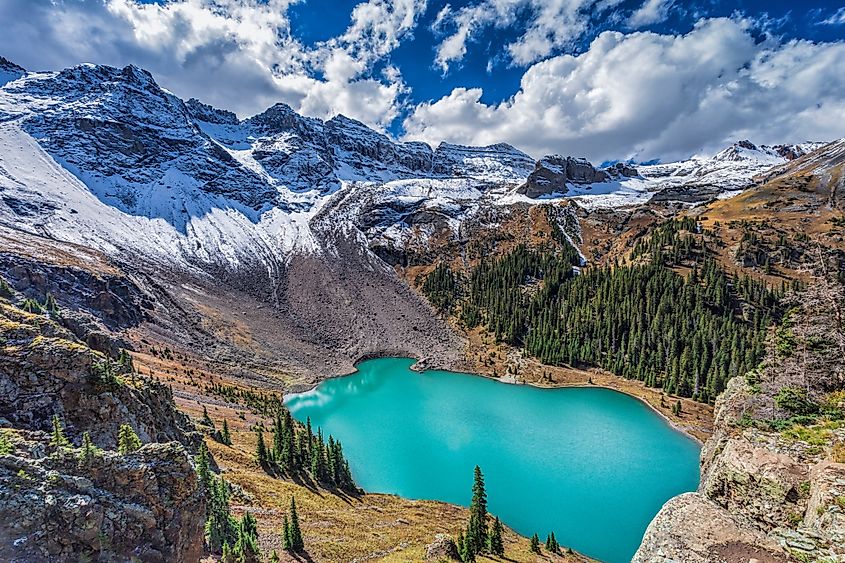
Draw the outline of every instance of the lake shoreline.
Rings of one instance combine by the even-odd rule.
[[[356,477],[361,488],[411,499],[435,499],[451,503],[461,502],[465,477],[474,463],[483,467],[500,504],[496,511],[511,526],[526,536],[537,530],[566,529],[575,550],[611,561],[622,561],[613,551],[625,550],[653,515],[647,503],[698,487],[699,442],[662,418],[658,418],[618,390],[600,385],[557,385],[585,390],[553,393],[538,392],[543,386],[526,384],[521,390],[494,385],[503,381],[466,371],[427,370],[426,358],[396,357],[373,359],[371,354],[348,379],[327,378],[317,390],[284,398],[295,419],[306,420],[343,440],[344,451],[358,462]],[[626,514],[624,531],[612,546],[595,545],[594,521],[606,510]],[[526,512],[520,508],[525,499],[508,493],[515,482],[539,509]],[[622,484],[629,477],[641,485],[636,494]],[[416,459],[425,454],[427,470],[420,471]],[[442,477],[432,489],[427,471]],[[555,517],[547,522],[542,515],[547,513]],[[574,512],[565,506],[582,506]]]
[[[607,389],[636,399],[648,407],[669,425],[674,430],[693,440],[702,448],[710,433],[701,432],[698,436],[687,426],[680,424],[663,412],[640,393],[624,388],[628,386],[643,387],[643,391],[650,391],[642,382],[629,380],[612,374],[597,371],[593,372],[582,370],[567,369],[588,375],[588,381],[592,379],[594,375],[602,381],[593,383],[564,381],[552,384],[545,384],[540,382],[518,381],[513,376],[500,376],[496,377],[476,371],[461,371],[461,368],[449,369],[438,367],[429,367],[429,362],[433,359],[428,357],[418,358],[408,354],[382,351],[363,354],[354,361],[352,370],[347,373],[325,377],[303,389],[289,393],[285,393],[285,397],[311,392],[318,386],[325,381],[351,376],[358,372],[358,365],[369,360],[387,358],[402,358],[413,360],[414,364],[409,368],[414,372],[422,374],[428,371],[451,371],[495,381],[510,385],[525,385],[540,389],[595,388]],[[548,370],[563,369],[555,366],[545,366]]]

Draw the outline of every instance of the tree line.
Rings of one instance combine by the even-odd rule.
[[[724,271],[708,253],[699,225],[690,218],[666,222],[633,249],[633,263],[587,268],[576,275],[574,268],[580,258],[562,234],[555,238],[559,244],[536,247],[519,246],[502,256],[483,258],[466,277],[441,264],[426,278],[422,289],[433,303],[449,305],[445,311],[457,315],[469,329],[482,325],[499,341],[519,347],[546,364],[600,367],[620,376],[643,381],[649,386],[663,388],[666,392],[707,402],[714,400],[730,378],[753,369],[762,359],[767,328],[780,313],[778,303],[787,286],[775,289],[747,276],[734,276]]]

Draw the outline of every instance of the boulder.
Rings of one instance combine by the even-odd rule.
[[[734,515],[699,493],[686,493],[671,499],[666,503],[648,527],[640,547],[632,559],[632,563],[714,563],[718,562],[745,563],[756,560],[760,563],[787,563],[791,560],[776,543],[751,526],[741,517]]]
[[[455,542],[450,536],[443,534],[437,534],[434,541],[427,546],[425,559],[428,561],[461,561]]]

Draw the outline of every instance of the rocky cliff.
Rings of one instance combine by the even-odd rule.
[[[835,283],[820,281],[792,301],[795,308],[772,335],[769,353],[762,367],[744,377],[734,378],[716,402],[714,435],[705,443],[701,456],[701,481],[698,491],[670,499],[650,524],[634,561],[638,563],[671,561],[698,562],[727,562],[845,561],[845,393],[843,389],[842,322],[840,314],[843,303],[842,287]]]
[[[187,418],[176,410],[168,388],[135,375],[126,356],[118,361],[95,351],[57,323],[62,310],[25,299],[2,281],[0,294],[0,560],[7,561],[197,561],[202,553],[205,504],[189,455],[200,439]],[[143,445],[136,451],[116,452],[120,426],[131,425]],[[56,436],[56,422],[62,430],[60,441]]]

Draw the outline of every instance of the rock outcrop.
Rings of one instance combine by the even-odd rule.
[[[70,449],[46,455],[44,444],[50,439],[45,433],[14,433],[6,430],[15,442],[13,454],[0,456],[0,560],[13,562],[68,561],[94,560],[106,562],[137,561],[166,563],[198,561],[202,555],[205,501],[186,451],[175,443],[146,445],[127,456],[103,450],[86,464],[80,462],[78,452]]]
[[[638,174],[636,169],[624,163],[618,163],[607,169],[598,169],[585,159],[568,156],[553,155],[545,157],[536,163],[535,167],[525,183],[516,190],[530,198],[536,198],[555,194],[564,195],[568,192],[568,184],[574,184],[582,185],[605,182],[622,177],[632,177]]]
[[[177,412],[168,388],[134,374],[126,360],[119,364],[87,346],[52,319],[62,312],[28,313],[5,298],[0,298],[0,515],[0,560],[7,561],[198,561],[202,553],[205,500],[190,459],[200,439],[185,415]],[[132,453],[117,454],[118,430],[124,423],[132,427],[144,445]],[[64,443],[56,443],[54,419],[63,427]],[[83,449],[83,433],[89,434],[92,444]],[[15,293],[12,298],[19,302],[22,297]]]
[[[717,431],[702,450],[702,481],[698,492],[682,495],[667,502],[652,522],[633,561],[638,563],[676,561],[708,563],[726,561],[744,563],[756,559],[761,562],[812,561],[845,561],[845,509],[845,465],[825,459],[826,449],[819,453],[803,444],[782,439],[779,435],[738,427],[738,419],[725,416],[725,411],[742,400],[741,394],[748,392],[748,387],[738,377],[717,403]],[[845,432],[837,431],[832,441],[845,441]]]

